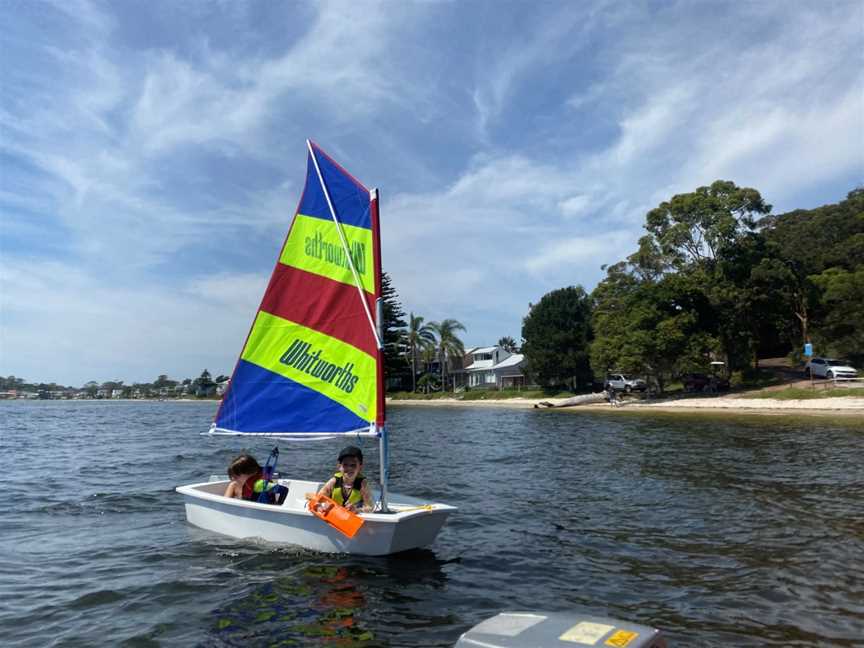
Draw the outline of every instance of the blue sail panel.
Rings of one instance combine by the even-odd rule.
[[[215,422],[217,428],[227,431],[236,431],[248,433],[330,433],[349,432],[369,427],[369,422],[355,415],[349,410],[320,393],[244,360],[240,360],[233,376],[231,385],[224,398]]]
[[[370,200],[368,190],[313,144],[318,164],[339,221],[347,225],[371,229]],[[323,192],[311,155],[309,155],[307,162],[307,176],[302,200],[298,209],[299,214],[332,221],[332,217]]]

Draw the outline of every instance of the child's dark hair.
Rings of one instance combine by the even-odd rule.
[[[235,458],[229,466],[227,473],[230,478],[233,478],[240,475],[250,475],[262,470],[256,459],[250,455],[244,453]]]
[[[347,446],[341,450],[338,456],[338,461],[341,462],[344,458],[353,457],[357,458],[358,462],[362,464],[363,462],[363,456],[362,452],[359,447],[353,446]]]

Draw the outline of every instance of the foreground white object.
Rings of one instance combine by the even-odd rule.
[[[426,546],[432,543],[449,515],[456,507],[438,503],[430,504],[410,497],[389,493],[389,506],[392,513],[365,513],[361,515],[365,522],[353,538],[348,538],[327,523],[311,514],[306,508],[305,494],[319,491],[321,482],[280,479],[279,484],[288,487],[288,494],[283,504],[279,506],[223,497],[228,481],[207,482],[177,487],[176,491],[184,496],[187,521],[194,526],[235,538],[257,538],[276,543],[295,545],[317,551],[379,556]]]
[[[501,613],[478,624],[461,636],[453,648],[565,648],[581,646],[636,648],[666,648],[667,643],[658,629],[607,617],[599,617],[578,613],[520,611]]]

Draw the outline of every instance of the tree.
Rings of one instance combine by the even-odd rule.
[[[398,299],[398,293],[393,287],[390,277],[386,272],[382,272],[382,284],[381,288],[382,304],[382,321],[384,353],[383,363],[386,382],[402,382],[406,368],[405,364],[402,360],[403,351],[401,347],[403,341],[406,324],[404,318],[405,314]]]
[[[787,293],[787,306],[801,333],[793,339],[797,347],[811,338],[811,328],[815,326],[815,338],[820,338],[819,328],[822,320],[829,312],[828,303],[821,298],[827,284],[814,281],[814,277],[832,268],[842,269],[853,273],[864,265],[864,188],[857,188],[849,193],[844,201],[810,210],[799,210],[763,218],[758,224],[768,243],[772,259],[761,272],[772,272],[777,278],[777,285],[783,285]]]
[[[418,354],[427,351],[435,346],[435,335],[430,325],[423,323],[425,319],[421,316],[415,316],[412,311],[409,316],[409,320],[408,327],[404,334],[404,343],[406,347],[407,358],[411,367],[412,381],[412,392],[415,392],[417,387],[416,382],[416,363]]]
[[[206,368],[199,377],[192,384],[196,396],[205,396],[210,395],[215,387],[215,384],[212,379],[210,372]]]
[[[731,181],[717,180],[708,187],[703,186],[690,193],[677,195],[647,213],[645,229],[650,233],[640,241],[640,250],[628,260],[643,278],[657,280],[670,272],[690,275],[698,281],[714,313],[709,333],[716,335],[722,348],[728,369],[744,365],[756,356],[758,314],[753,311],[753,288],[750,281],[750,268],[754,262],[758,262],[759,236],[755,231],[757,215],[767,215],[771,209],[756,189],[738,187]],[[741,264],[741,257],[747,257],[747,263]]]
[[[592,293],[593,303],[592,322],[594,338],[590,346],[590,360],[596,376],[601,379],[609,370],[651,375],[662,393],[667,377],[683,371],[700,370],[717,340],[706,332],[707,326],[704,320],[710,312],[705,298],[691,276],[672,274],[655,281],[643,279],[641,275],[632,271],[626,261],[607,268],[607,276]]]
[[[693,263],[697,264],[714,262],[723,256],[729,248],[735,245],[741,236],[755,227],[755,214],[769,214],[771,206],[765,203],[757,190],[749,188],[740,188],[730,181],[717,180],[709,187],[699,187],[692,193],[675,195],[670,201],[662,203],[647,214],[645,227],[653,238],[653,242],[645,241],[645,249],[651,248],[662,255],[667,265],[678,268]],[[648,254],[653,266],[656,262],[656,255]]]
[[[172,388],[177,385],[177,381],[171,380],[164,374],[162,374],[154,381],[153,386],[156,389],[168,388]]]
[[[591,385],[592,379],[588,355],[588,347],[592,337],[590,322],[591,308],[589,298],[581,286],[573,286],[552,291],[543,296],[538,304],[530,306],[529,312],[523,320],[522,333],[523,342],[522,350],[527,359],[530,373],[541,386],[548,386],[566,384],[574,390]]]
[[[429,327],[437,337],[438,354],[440,363],[440,372],[442,389],[446,384],[446,376],[448,372],[448,366],[450,361],[456,359],[461,360],[465,353],[464,346],[461,340],[456,334],[457,331],[466,331],[464,325],[454,319],[446,319],[439,322],[430,322]]]
[[[856,362],[864,361],[864,264],[852,272],[838,268],[831,268],[810,278],[822,290],[822,303],[825,313],[816,342],[829,353],[848,357]]]
[[[518,347],[516,342],[511,336],[506,336],[499,339],[496,345],[511,353],[519,353]]]

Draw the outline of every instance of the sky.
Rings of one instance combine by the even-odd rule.
[[[455,317],[465,328],[465,346],[489,346],[505,335],[520,341],[522,319],[546,292],[575,284],[591,291],[604,276],[602,266],[622,260],[636,249],[647,211],[670,197],[722,179],[758,189],[776,213],[837,202],[864,182],[864,2],[858,0],[726,2],[512,1],[322,2],[3,0],[0,4],[0,374],[77,387],[88,381],[152,382],[160,373],[176,379],[231,373],[300,197],[306,162],[305,138],[311,138],[368,187],[380,188],[383,260],[404,309],[432,321]]]

